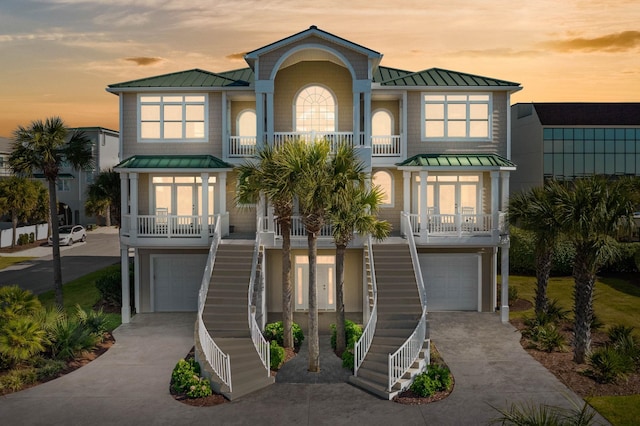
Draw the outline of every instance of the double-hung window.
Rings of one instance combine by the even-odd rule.
[[[139,140],[153,142],[179,142],[183,141],[194,142],[205,142],[207,133],[207,97],[203,94],[180,95],[173,94],[169,95],[139,95]]]
[[[422,141],[437,140],[489,140],[491,133],[491,94],[454,94],[430,93],[423,95],[422,108],[423,112]]]

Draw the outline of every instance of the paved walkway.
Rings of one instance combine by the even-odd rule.
[[[177,360],[185,355],[193,344],[194,314],[137,314],[130,324],[121,325],[114,333],[117,342],[107,353],[86,366],[63,377],[36,387],[0,398],[0,418],[3,424],[36,425],[141,425],[219,424],[224,425],[352,425],[357,424],[450,425],[485,424],[497,414],[489,405],[504,407],[513,402],[547,403],[568,406],[567,398],[578,398],[525,352],[518,343],[519,335],[510,325],[502,325],[497,314],[461,313],[433,313],[430,318],[432,338],[454,375],[456,382],[453,393],[445,400],[423,406],[408,406],[382,400],[339,380],[340,373],[319,373],[315,385],[304,367],[304,351],[283,373],[276,384],[233,402],[213,407],[191,407],[175,401],[169,394],[170,373]],[[322,371],[336,368],[327,358],[326,352],[321,360]],[[329,344],[322,344],[323,352],[327,350]]]

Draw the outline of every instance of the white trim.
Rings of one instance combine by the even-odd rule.
[[[425,96],[430,95],[436,95],[447,96],[452,94],[444,91],[430,92],[422,91],[420,94],[420,118],[421,122],[420,133],[420,142],[490,142],[494,139],[492,138],[493,130],[493,92],[486,92],[486,88],[481,92],[474,92],[471,94],[467,93],[466,96],[487,95],[489,98],[487,103],[479,101],[475,102],[468,99],[463,104],[467,106],[466,127],[466,134],[470,134],[470,118],[468,112],[468,106],[471,104],[487,104],[488,112],[488,128],[487,137],[450,137],[446,136],[438,137],[425,137],[425,130],[426,123],[425,112]],[[443,124],[445,124],[444,131],[447,132],[447,117],[446,108],[448,102],[446,99],[441,102],[445,106],[444,111]],[[464,95],[464,93],[455,93],[456,96]],[[432,102],[439,104],[439,102]]]
[[[195,93],[173,93],[159,92],[157,93],[138,93],[137,98],[136,110],[137,142],[140,143],[209,143],[209,96],[207,92]],[[204,96],[203,104],[204,108],[203,134],[203,138],[173,138],[171,139],[162,137],[163,133],[164,116],[162,96],[182,96],[183,98],[189,96]],[[160,115],[159,119],[160,127],[160,138],[142,138],[142,133],[141,125],[142,119],[141,115],[142,109],[141,97],[151,97],[156,96],[161,98],[158,105],[160,106]],[[182,130],[184,135],[186,118],[183,114],[182,121]],[[190,104],[190,103],[183,99],[182,103],[183,107]]]
[[[349,60],[341,53],[330,47],[325,45],[313,43],[309,43],[294,47],[283,54],[280,57],[273,66],[269,80],[275,80],[276,75],[279,71],[282,64],[294,54],[303,50],[321,50],[333,55],[340,60],[348,71],[350,72],[352,80],[357,80],[357,75]]]
[[[310,83],[303,86],[294,94],[293,98],[292,111],[293,123],[292,123],[294,131],[298,132],[297,121],[298,120],[297,113],[297,104],[300,94],[307,89],[311,87],[319,87],[325,90],[332,96],[334,104],[334,127],[333,132],[337,132],[338,128],[339,120],[338,121],[339,113],[338,108],[339,108],[336,95],[331,88],[323,84],[319,83]]]

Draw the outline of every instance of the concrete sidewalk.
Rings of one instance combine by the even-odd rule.
[[[121,325],[114,333],[116,344],[100,358],[66,376],[33,388],[0,398],[0,418],[8,424],[35,425],[63,424],[68,425],[148,425],[218,424],[229,425],[323,425],[361,424],[446,425],[485,424],[498,414],[489,406],[506,407],[512,402],[546,403],[570,407],[566,398],[579,399],[522,349],[519,343],[519,334],[512,326],[501,324],[497,314],[457,313],[430,313],[432,339],[455,376],[455,390],[446,400],[420,406],[410,406],[382,400],[340,380],[342,372],[324,373],[328,383],[311,384],[302,363],[292,365],[276,384],[232,402],[213,407],[191,407],[175,401],[169,393],[170,374],[176,362],[188,353],[193,344],[194,314],[137,314],[130,324]],[[320,368],[333,369],[336,365],[329,361]]]

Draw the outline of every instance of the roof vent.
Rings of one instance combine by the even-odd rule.
[[[317,26],[315,25],[311,25],[309,28],[309,29],[316,30],[317,28]]]

